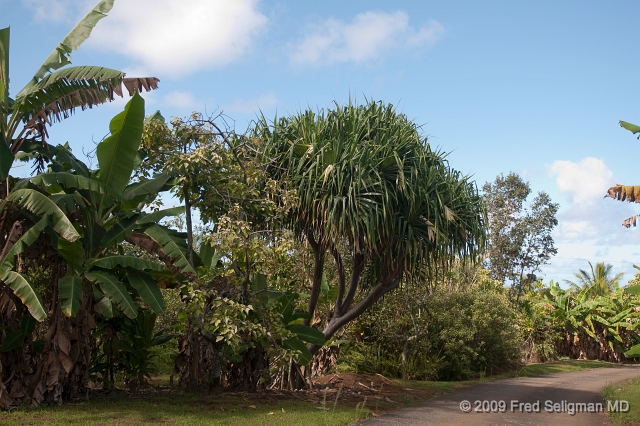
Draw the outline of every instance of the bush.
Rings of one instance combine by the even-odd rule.
[[[474,288],[467,291],[450,293],[443,291],[437,291],[430,306],[431,318],[428,327],[428,337],[433,351],[443,356],[439,359],[438,378],[448,380],[464,379],[476,373],[484,374],[510,367],[520,359],[520,331],[517,325],[517,316],[503,291],[485,291],[480,288]]]
[[[406,288],[389,295],[385,300],[355,323],[349,330],[350,343],[344,346],[338,361],[340,370],[362,373],[377,373],[393,377],[412,379],[462,380],[475,375],[490,374],[510,367],[519,362],[521,356],[522,334],[517,313],[509,302],[505,290],[480,270],[480,279],[474,279],[468,286],[454,286],[420,293],[417,288]]]

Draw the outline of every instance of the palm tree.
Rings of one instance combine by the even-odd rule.
[[[0,183],[6,179],[16,154],[20,151],[45,153],[40,150],[48,138],[47,127],[53,122],[68,118],[76,108],[86,109],[113,100],[115,95],[123,97],[123,84],[131,96],[136,91],[156,89],[159,80],[155,78],[125,78],[124,72],[97,66],[76,66],[60,69],[70,64],[70,53],[75,50],[86,40],[97,23],[113,6],[114,0],[102,0],[71,30],[46,59],[30,81],[13,99],[9,95],[9,62],[10,32],[9,28],[0,29]]]
[[[593,288],[592,293],[591,291],[592,296],[609,294],[615,291],[619,280],[624,276],[624,273],[619,273],[612,277],[612,265],[603,262],[597,263],[594,270],[593,265],[589,262],[591,273],[582,269],[579,270],[579,272],[574,274],[577,278],[577,282],[573,282],[569,280],[565,280],[565,282],[571,285],[574,291],[578,291]]]
[[[359,316],[386,294],[398,287],[403,280],[424,278],[436,264],[442,265],[456,258],[474,257],[484,246],[486,210],[474,182],[449,167],[442,153],[432,151],[416,124],[397,112],[393,106],[374,101],[362,106],[349,105],[317,113],[308,111],[268,124],[264,116],[255,128],[257,133],[266,143],[266,158],[277,159],[268,170],[271,178],[297,193],[297,202],[290,212],[286,225],[312,248],[314,263],[306,324],[313,324],[327,258],[332,256],[337,268],[337,290],[329,318],[325,321],[315,321],[321,328],[326,339],[330,339],[342,327]],[[309,345],[310,352],[315,353],[321,346]]]

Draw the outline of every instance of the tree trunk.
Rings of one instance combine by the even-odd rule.
[[[50,404],[61,404],[63,400],[74,399],[85,394],[89,380],[89,370],[91,366],[91,354],[94,346],[93,333],[96,327],[93,311],[93,296],[89,287],[85,285],[81,305],[75,317],[67,318],[62,314],[60,307],[60,300],[57,294],[57,280],[50,318],[49,327],[46,334],[43,358],[34,376],[27,395],[31,400],[33,405],[38,405],[44,401]],[[63,275],[64,265],[55,276],[58,280]]]
[[[213,336],[208,338],[198,331],[194,325],[195,320],[189,317],[186,324],[185,332],[179,342],[179,354],[175,361],[174,370],[174,374],[179,374],[179,384],[185,386],[188,391],[196,391],[203,390],[209,392],[222,388],[222,381],[224,364],[222,348],[217,345]]]
[[[263,380],[268,372],[269,368],[269,363],[265,349],[259,346],[248,349],[242,353],[242,361],[239,363],[230,364],[227,369],[226,379],[227,387],[231,390],[235,391],[254,392],[265,389],[265,380]]]

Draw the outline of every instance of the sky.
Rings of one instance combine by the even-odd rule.
[[[640,206],[602,198],[610,186],[640,184],[638,166],[640,141],[618,125],[619,119],[640,124],[640,58],[638,54],[640,2],[552,1],[464,1],[366,0],[312,2],[255,0],[117,0],[109,15],[98,23],[90,38],[72,56],[73,65],[98,65],[125,71],[129,77],[158,76],[160,89],[144,95],[148,114],[160,109],[164,116],[187,116],[193,111],[227,115],[227,125],[242,133],[260,113],[269,118],[355,101],[378,100],[392,104],[422,127],[432,146],[446,153],[450,166],[470,176],[480,187],[500,174],[517,173],[530,183],[533,193],[545,191],[559,204],[558,225],[553,234],[558,253],[539,275],[545,280],[563,281],[591,263],[604,261],[626,275],[622,283],[634,276],[633,263],[640,265],[640,230],[621,227],[621,221],[640,212]],[[98,0],[0,0],[0,28],[11,26],[10,78],[12,95],[18,93],[55,46]],[[69,142],[77,155],[89,151],[107,134],[109,119],[122,110],[126,100],[117,101],[82,112],[50,128],[50,143]],[[12,174],[29,173],[25,168]]]

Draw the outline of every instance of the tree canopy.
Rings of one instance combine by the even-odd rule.
[[[512,297],[517,298],[524,293],[523,284],[537,280],[534,273],[552,257],[557,253],[551,233],[558,222],[556,216],[559,205],[552,202],[548,194],[540,191],[528,206],[526,202],[531,192],[529,184],[518,175],[512,172],[506,176],[498,175],[493,183],[486,183],[483,187],[484,195],[487,205],[489,221],[489,233],[487,259],[494,279],[504,283],[509,282],[512,289]]]
[[[294,230],[297,236],[309,244],[315,256],[308,312],[313,317],[321,290],[327,255],[332,257],[338,270],[333,310],[324,325],[323,333],[328,340],[344,325],[361,314],[384,295],[398,286],[402,280],[425,276],[438,263],[443,264],[456,257],[473,257],[484,247],[485,229],[485,209],[474,183],[457,171],[450,168],[442,153],[433,151],[417,125],[390,105],[369,101],[366,105],[349,105],[317,112],[307,111],[269,123],[263,118],[256,127],[256,135],[265,141],[265,156],[275,161],[268,171],[270,177],[296,191],[297,202],[283,224]]]

